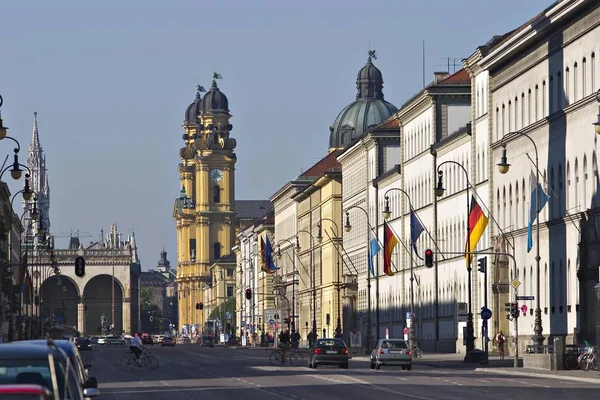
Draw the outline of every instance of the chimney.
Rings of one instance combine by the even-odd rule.
[[[436,84],[440,82],[442,80],[446,78],[451,75],[447,72],[434,72],[434,84]]]

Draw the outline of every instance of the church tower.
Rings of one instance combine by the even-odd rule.
[[[30,186],[35,195],[29,200],[23,200],[23,209],[26,210],[33,208],[34,203],[37,202],[37,209],[40,213],[40,220],[44,227],[46,232],[50,232],[50,221],[49,217],[50,201],[50,191],[46,163],[46,158],[39,139],[37,116],[37,112],[34,112],[33,132],[27,159],[27,166],[31,172],[30,181]],[[38,222],[33,225],[28,212],[24,219],[24,230],[27,236],[34,235],[34,240],[38,241],[37,233],[39,226]]]
[[[235,233],[234,175],[236,140],[230,137],[231,125],[227,98],[219,89],[216,80],[222,78],[216,72],[213,76],[212,86],[207,93],[202,86],[198,86],[195,99],[186,110],[183,127],[184,131],[183,137],[184,145],[180,150],[179,174],[181,191],[179,197],[175,202],[174,215],[177,231],[177,278],[179,298],[179,332],[185,326],[186,332],[202,332],[205,320],[210,310],[203,308],[197,309],[196,304],[207,303],[208,286],[212,284],[210,267],[218,259],[229,254],[234,245]]]

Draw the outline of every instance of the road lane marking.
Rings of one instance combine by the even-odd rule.
[[[396,379],[404,381],[409,380],[407,378],[399,377],[396,378]]]
[[[358,384],[366,386],[373,390],[374,390],[391,394],[401,395],[403,397],[419,400],[432,400],[428,397],[424,397],[394,390],[393,389],[374,384],[354,377],[342,375],[331,375],[327,377],[320,375],[307,375],[310,377],[323,380],[334,382],[337,384]],[[339,380],[342,378],[345,378],[353,382],[343,381]]]
[[[490,383],[492,382],[487,380],[481,379],[474,379],[477,381],[484,383]]]

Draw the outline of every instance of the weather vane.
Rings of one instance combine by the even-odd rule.
[[[377,60],[377,58],[376,51],[374,50],[369,50],[368,53],[369,58],[371,58],[375,60]]]
[[[214,80],[219,79],[223,79],[222,75],[220,73],[214,72],[213,73],[213,78]]]
[[[199,83],[197,86],[197,92],[201,93],[202,92],[206,92],[205,88],[201,85]]]

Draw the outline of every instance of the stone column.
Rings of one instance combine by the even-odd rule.
[[[129,334],[130,335],[132,334],[131,311],[131,304],[130,297],[125,297],[122,303],[122,328],[125,332],[125,334]],[[118,335],[121,335],[121,332],[119,332]]]
[[[85,329],[86,323],[86,319],[85,304],[81,303],[80,302],[77,306],[78,316],[78,323],[77,328],[80,333],[84,336],[86,335]]]

